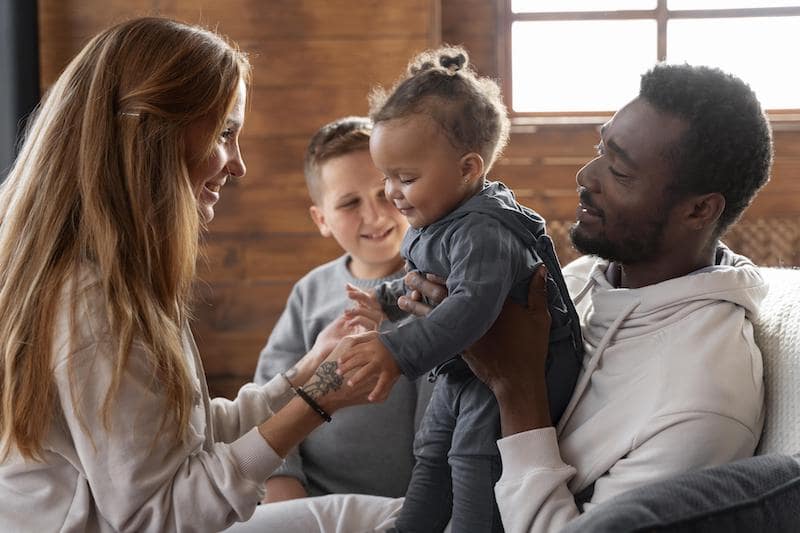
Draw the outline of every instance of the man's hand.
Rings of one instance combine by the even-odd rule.
[[[535,428],[550,426],[550,421],[545,376],[545,366],[548,350],[549,334],[551,319],[547,305],[546,288],[546,269],[541,265],[533,276],[529,285],[528,307],[524,308],[508,300],[490,330],[466,352],[463,357],[478,378],[485,382],[494,393],[500,407],[502,428],[504,436]]]
[[[348,297],[357,304],[353,307],[349,308],[345,310],[344,314],[347,320],[347,325],[351,327],[360,327],[367,331],[379,329],[381,323],[386,317],[373,291],[365,291],[348,283],[346,289]]]
[[[387,398],[390,391],[400,374],[400,369],[391,354],[380,341],[376,335],[372,338],[351,348],[339,360],[339,366],[338,373],[344,376],[353,370],[354,375],[348,376],[348,385],[354,387],[360,386],[362,382],[377,379],[377,383],[369,395],[369,401],[383,401]]]
[[[424,276],[418,271],[412,271],[405,275],[404,281],[406,286],[412,290],[409,294],[398,298],[398,307],[404,311],[417,316],[425,316],[431,311],[432,307],[422,301],[425,296],[430,301],[437,305],[447,297],[448,293],[445,280],[440,277],[433,274],[425,274]]]

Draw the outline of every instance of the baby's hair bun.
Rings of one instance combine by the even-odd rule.
[[[467,61],[466,55],[463,53],[459,53],[455,56],[445,55],[441,55],[439,58],[439,64],[444,68],[449,70],[451,74],[455,74],[455,72],[461,70]]]

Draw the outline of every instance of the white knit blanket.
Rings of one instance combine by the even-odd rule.
[[[769,285],[769,292],[761,307],[759,316],[755,322],[755,339],[762,352],[764,368],[766,416],[763,434],[757,450],[757,454],[774,453],[800,453],[800,269],[776,268],[762,268],[762,272]]]

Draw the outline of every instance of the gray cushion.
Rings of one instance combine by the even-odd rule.
[[[685,474],[627,492],[598,506],[571,523],[563,532],[611,533],[652,531],[667,532],[800,532],[800,464],[796,456],[780,455],[766,455],[749,458],[732,463]]]

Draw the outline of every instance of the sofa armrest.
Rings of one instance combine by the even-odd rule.
[[[748,458],[731,463],[684,474],[630,491],[597,506],[568,525],[564,533],[610,533],[655,531],[664,532],[749,532],[759,531],[782,532],[797,531],[800,523],[800,461],[797,456],[781,455],[766,455]]]

